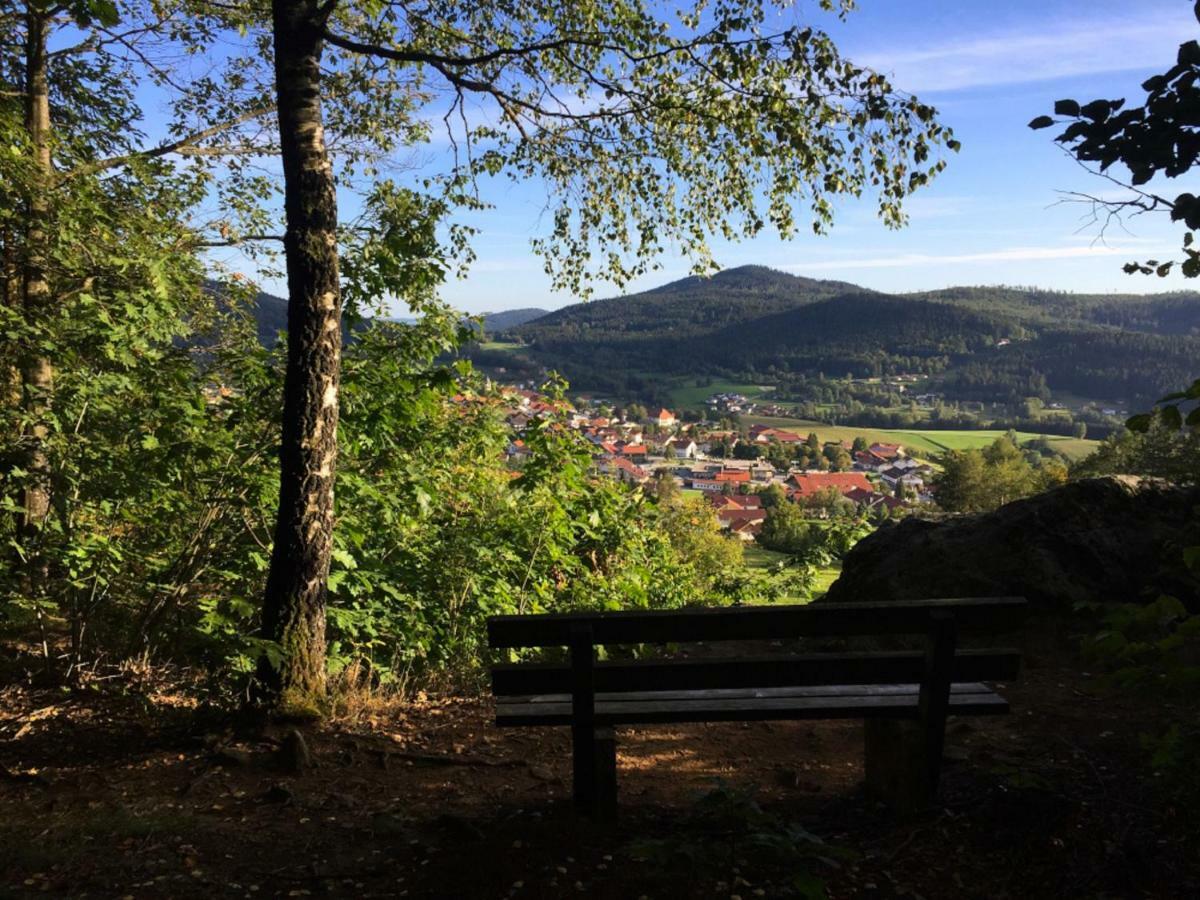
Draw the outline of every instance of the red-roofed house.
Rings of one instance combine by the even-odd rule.
[[[817,472],[815,473],[799,473],[791,475],[787,481],[793,488],[792,496],[801,498],[811,496],[832,487],[844,495],[855,489],[871,492],[875,489],[864,473],[858,472]]]
[[[643,483],[650,477],[646,471],[626,458],[617,457],[603,462],[602,466],[616,476],[618,480],[633,483]]]
[[[749,483],[751,480],[751,472],[747,469],[727,469],[716,473],[713,477],[713,480],[720,483]]]
[[[773,440],[777,441],[784,444],[792,444],[799,443],[805,440],[802,436],[796,433],[780,429],[770,428],[761,428],[756,432],[752,431],[753,440],[757,443],[762,444],[766,444]]]
[[[759,529],[766,516],[765,510],[752,510],[725,508],[717,511],[716,515],[722,527],[727,529],[741,537],[752,538],[757,531],[746,528],[751,525],[758,525]]]
[[[874,443],[869,448],[870,452],[886,460],[892,460],[902,455],[903,451],[902,445],[886,443]]]

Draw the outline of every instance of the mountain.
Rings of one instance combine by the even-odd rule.
[[[521,308],[516,309],[484,314],[483,321],[485,333],[490,334],[518,327],[547,315],[548,310],[537,308]]]
[[[523,354],[539,365],[563,372],[577,389],[641,397],[655,374],[709,375],[784,384],[799,378],[852,374],[859,377],[912,373],[928,375],[932,387],[953,398],[1003,402],[1048,391],[1130,402],[1150,402],[1200,375],[1200,295],[1193,293],[1146,295],[1099,295],[1001,287],[960,287],[908,295],[875,292],[844,282],[806,279],[756,265],[723,271],[710,279],[687,278],[636,294],[569,306],[508,330],[504,336],[524,343]]]

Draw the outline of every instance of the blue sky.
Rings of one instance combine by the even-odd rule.
[[[1084,208],[1056,202],[1062,189],[1110,193],[1113,186],[1089,175],[1052,142],[1053,130],[1032,132],[1025,123],[1050,110],[1056,98],[1139,97],[1141,80],[1170,66],[1180,43],[1200,34],[1190,3],[1181,0],[862,0],[844,23],[809,11],[816,3],[801,2],[801,14],[830,31],[847,57],[892,75],[894,85],[936,105],[963,145],[940,177],[909,202],[910,224],[901,231],[886,230],[874,217],[871,201],[844,203],[829,237],[804,236],[784,244],[772,233],[742,244],[715,244],[716,258],[725,268],[754,262],[811,277],[842,279],[880,290],[909,291],[959,284],[1016,284],[1076,291],[1148,292],[1188,287],[1183,278],[1153,279],[1123,275],[1120,265],[1128,259],[1177,256],[1180,232],[1162,216],[1146,216],[1109,230],[1104,241],[1083,223]],[[475,241],[478,259],[467,279],[449,282],[443,295],[462,310],[478,312],[533,306],[553,308],[576,302],[575,296],[553,290],[528,242],[544,229],[545,189],[541,184],[497,182],[484,185],[484,197],[495,207],[470,219],[482,231]],[[662,269],[635,283],[633,291],[687,275],[687,261],[670,254],[662,259]],[[595,296],[610,296],[615,290],[599,285]]]

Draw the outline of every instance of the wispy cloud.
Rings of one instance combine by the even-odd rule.
[[[901,268],[978,263],[1038,261],[1109,256],[1128,253],[1127,249],[1111,245],[1095,244],[1087,246],[1037,247],[1015,247],[983,252],[958,254],[907,254],[879,257],[835,259],[784,265],[780,267],[789,271],[823,271],[831,269],[864,269]]]
[[[1100,73],[1160,67],[1173,60],[1175,49],[1195,27],[1172,10],[1163,15],[1111,17],[1089,21],[1069,20],[1045,21],[1042,27],[957,38],[901,50],[889,47],[857,52],[855,59],[880,71],[894,75],[896,84],[909,91],[950,91],[983,86],[1026,83]]]

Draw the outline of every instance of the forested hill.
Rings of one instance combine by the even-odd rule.
[[[1044,382],[1052,390],[1114,400],[1145,401],[1193,380],[1200,353],[1200,295],[1193,293],[1146,295],[1092,295],[1014,288],[968,287],[905,295],[874,292],[844,282],[815,280],[750,265],[722,272],[710,279],[687,278],[638,294],[570,306],[508,331],[507,336],[520,340],[537,363],[563,372],[580,389],[619,392],[630,378],[641,384],[649,373],[676,373],[766,377],[823,373],[829,376],[922,373],[935,377],[935,385],[975,399],[1008,399]]]
[[[579,339],[587,343],[610,340],[630,340],[664,337],[688,337],[713,333],[722,328],[792,309],[849,292],[864,292],[861,288],[842,282],[805,279],[759,266],[747,266],[720,272],[709,279],[690,277],[633,295],[577,304],[557,310],[513,330],[525,340],[549,343]]]
[[[545,316],[549,311],[539,308],[522,308],[483,314],[483,326],[486,334],[491,334],[520,326]]]

